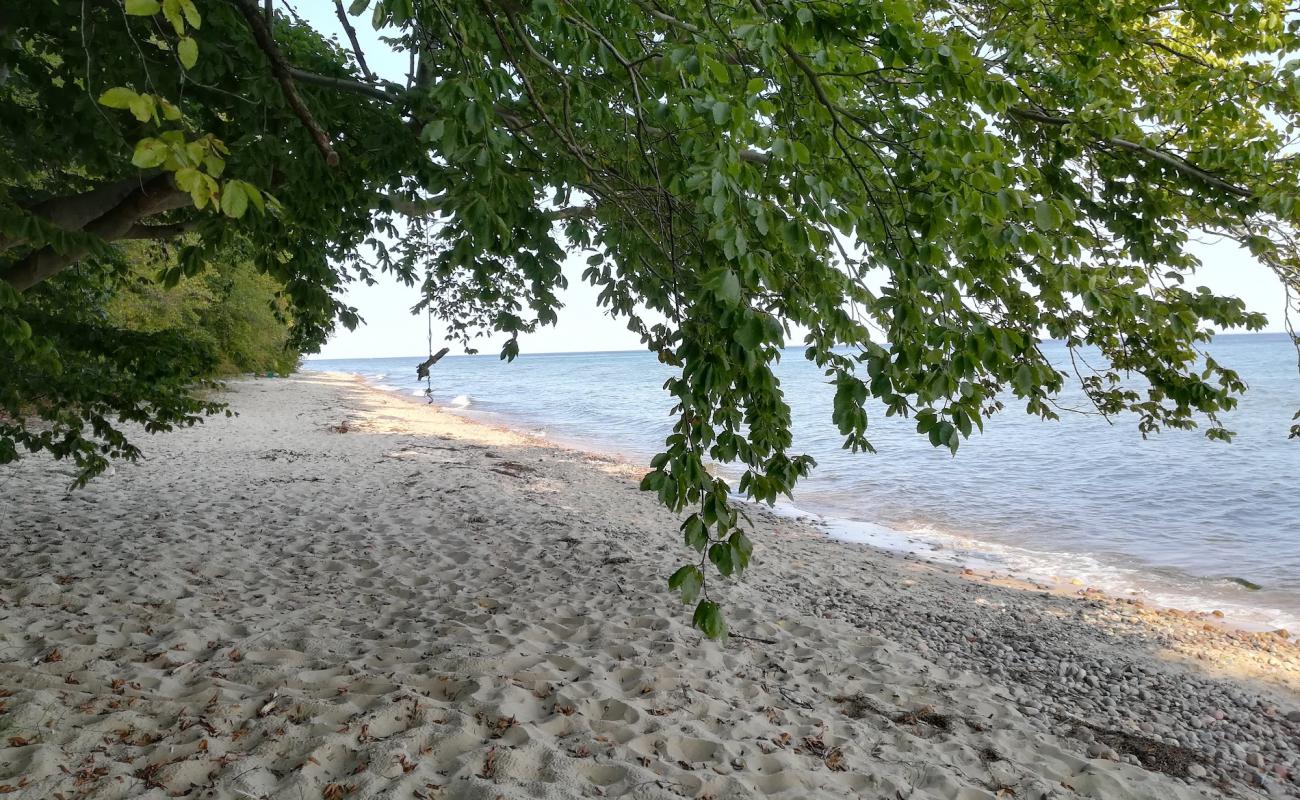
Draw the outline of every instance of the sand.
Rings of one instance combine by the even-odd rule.
[[[1249,634],[1087,593],[1079,598],[1042,592],[829,540],[813,525],[755,512],[755,565],[743,580],[715,587],[736,635],[723,644],[702,640],[663,579],[684,557],[674,517],[636,488],[639,469],[408,402],[341,376],[308,373],[291,379],[232,382],[227,398],[239,415],[144,441],[147,456],[68,496],[67,465],[35,458],[0,471],[0,784],[5,797],[514,798],[1156,798],[1300,795],[1300,649],[1282,636]]]

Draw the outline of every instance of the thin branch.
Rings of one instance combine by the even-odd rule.
[[[1254,192],[1249,189],[1232,184],[1208,172],[1173,154],[1142,145],[1117,137],[1111,137],[1101,140],[1108,144],[1160,162],[1183,174],[1193,177],[1209,185],[1236,196],[1249,199],[1254,197]],[[1027,108],[1018,107],[1010,109],[1011,114],[1019,118],[1056,126],[1071,125],[1071,120],[1053,116]]]
[[[411,218],[431,217],[441,212],[447,197],[446,193],[427,198],[413,199],[390,195],[382,195],[376,194],[372,206],[378,210],[390,210]],[[595,208],[588,206],[573,206],[543,211],[544,216],[550,221],[561,221],[578,218],[587,218],[595,215]]]
[[[400,99],[398,94],[379,85],[366,83],[346,78],[320,75],[296,68],[290,66],[289,73],[293,79],[301,83],[362,94],[390,103],[397,103]]]
[[[354,55],[363,73],[367,80],[374,81],[375,77],[366,63],[364,55],[359,43],[355,29],[350,22],[341,0],[335,0],[334,4],[337,16],[351,44]]]
[[[232,0],[246,19],[260,48],[269,59],[273,73],[280,85],[284,98],[313,137],[327,164],[332,167],[339,164],[339,156],[330,143],[329,137],[314,118],[299,94],[294,84],[291,69],[275,42],[267,25],[254,0]]]

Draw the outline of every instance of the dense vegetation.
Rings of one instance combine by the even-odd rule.
[[[197,273],[168,286],[157,277],[175,263],[175,255],[156,245],[134,242],[106,260],[101,271],[77,270],[23,296],[23,303],[11,312],[7,324],[35,332],[25,347],[0,351],[0,463],[16,459],[19,447],[71,458],[78,467],[78,484],[106,468],[109,458],[137,458],[140,450],[123,436],[114,420],[143,423],[152,432],[190,424],[224,407],[208,397],[213,378],[249,371],[287,373],[296,369],[298,354],[289,346],[289,320],[285,317],[274,280],[256,271],[247,259],[232,250],[226,258],[205,263]]]
[[[293,348],[309,350],[356,314],[337,300],[342,285],[384,271],[423,288],[426,305],[466,342],[485,329],[508,334],[503,357],[516,355],[519,335],[556,320],[564,254],[582,251],[602,302],[680,373],[667,383],[678,422],[642,485],[684,516],[684,539],[700,555],[672,576],[706,634],[725,631],[704,567],[732,576],[747,565],[752,548],[728,486],[708,473],[707,459],[742,463],[741,494],[771,502],[814,466],[791,448],[789,409],[771,369],[794,324],[837,392],[832,413],[849,449],[870,449],[869,412],[910,416],[934,445],[953,450],[1008,402],[1050,419],[1065,380],[1079,381],[1097,414],[1134,416],[1141,433],[1200,425],[1215,439],[1231,436],[1219,421],[1245,387],[1236,373],[1201,352],[1213,329],[1262,327],[1239,301],[1195,288],[1189,238],[1202,233],[1235,239],[1300,292],[1300,255],[1294,246],[1300,166],[1289,146],[1300,107],[1300,23],[1279,0],[1089,0],[774,1],[354,0],[348,9],[409,61],[409,74],[396,81],[372,73],[359,46],[326,40],[291,14],[268,16],[254,0],[112,0],[96,3],[26,3],[6,13],[0,47],[0,335],[12,364],[79,360],[77,293],[94,289],[122,256],[109,243],[135,237],[180,242],[168,280],[196,274],[231,247],[280,285]],[[90,400],[73,380],[8,390],[75,414],[58,442],[26,439],[10,425],[0,437],[76,455],[101,444],[124,454],[112,413],[162,427],[210,410],[187,392],[200,355],[172,340],[136,345],[127,331],[95,342],[117,377]],[[1099,350],[1105,359],[1056,370],[1038,347],[1044,336]]]

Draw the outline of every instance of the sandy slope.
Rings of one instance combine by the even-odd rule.
[[[1020,591],[827,540],[808,527],[761,514],[753,574],[721,592],[736,637],[724,645],[701,641],[662,579],[683,555],[673,518],[635,488],[635,470],[407,403],[335,376],[234,383],[230,399],[241,415],[146,442],[149,457],[65,498],[63,467],[35,460],[0,473],[0,791],[13,797],[492,798],[567,797],[1176,798],[1236,795],[1298,795],[1300,649],[1278,637],[1228,636],[1190,620],[1109,602]]]

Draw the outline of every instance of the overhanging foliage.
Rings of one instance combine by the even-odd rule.
[[[26,301],[20,291],[69,269],[102,269],[108,239],[193,235],[175,269],[193,270],[204,254],[239,240],[258,252],[257,266],[285,284],[300,344],[309,348],[356,315],[336,299],[345,282],[385,271],[423,288],[426,305],[467,343],[483,330],[507,333],[504,358],[518,353],[518,336],[557,319],[565,253],[582,250],[602,302],[680,373],[667,383],[678,421],[642,485],[685,516],[683,534],[700,559],[672,576],[706,634],[725,632],[704,567],[732,576],[747,566],[751,551],[728,486],[707,472],[707,460],[742,463],[741,494],[771,502],[809,472],[813,460],[791,450],[790,412],[771,368],[796,325],[808,354],[837,386],[832,413],[849,449],[870,449],[868,408],[910,416],[934,445],[953,449],[1007,402],[1049,419],[1064,381],[1078,381],[1099,414],[1134,416],[1141,433],[1203,424],[1210,437],[1228,438],[1219,418],[1245,387],[1236,373],[1200,352],[1214,330],[1265,325],[1237,300],[1185,285],[1197,265],[1187,243],[1201,232],[1237,240],[1299,292],[1297,162],[1289,145],[1300,104],[1300,22],[1279,2],[1072,0],[825,2],[625,2],[355,0],[348,9],[410,59],[410,74],[395,83],[372,74],[354,37],[342,48],[287,15],[268,20],[252,0],[134,0],[93,4],[28,3],[5,21],[6,80],[0,85],[1,275],[10,309]],[[1100,351],[1106,361],[1059,372],[1038,348],[1045,336]],[[45,335],[8,326],[0,334],[18,349]]]

